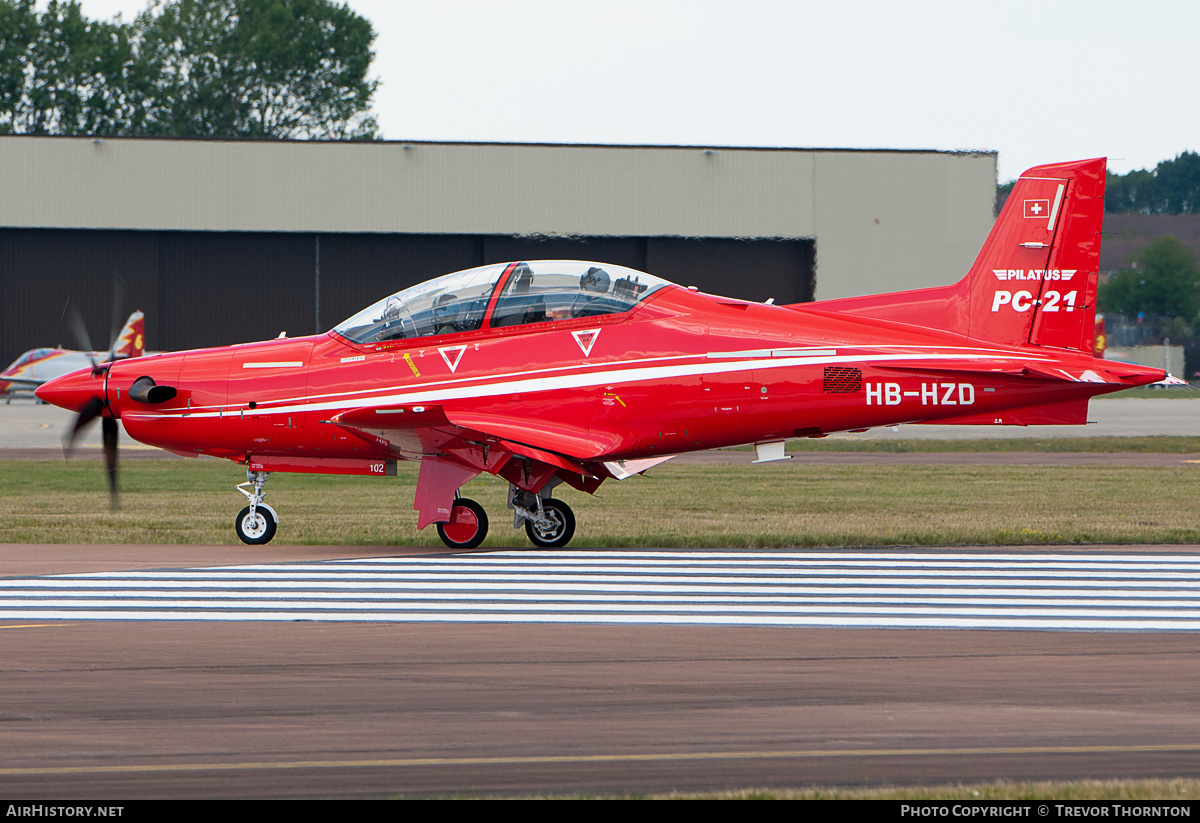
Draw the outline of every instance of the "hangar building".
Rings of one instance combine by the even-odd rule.
[[[923,151],[392,142],[240,141],[121,138],[2,136],[0,144],[0,277],[0,364],[37,345],[75,346],[62,320],[68,300],[81,308],[95,348],[107,346],[116,282],[122,285],[124,311],[144,310],[149,349],[173,350],[324,331],[386,294],[443,273],[493,262],[520,259],[586,259],[626,265],[713,293],[786,303],[952,283],[965,273],[993,223],[996,154]]]

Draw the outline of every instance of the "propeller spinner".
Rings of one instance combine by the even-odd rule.
[[[102,441],[113,507],[118,508],[117,489],[118,438],[117,417],[120,411],[113,408],[107,397],[107,383],[111,364],[104,364],[81,370],[50,380],[36,390],[35,394],[45,402],[76,412],[77,416],[70,430],[63,439],[64,454],[69,457],[80,433],[100,417],[102,427]],[[131,401],[153,405],[166,402],[177,397],[177,388],[158,384],[150,376],[140,376],[129,388],[126,397]]]

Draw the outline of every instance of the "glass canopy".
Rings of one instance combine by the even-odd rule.
[[[378,302],[335,327],[335,332],[351,341],[362,344],[478,330],[486,326],[494,328],[614,314],[628,311],[638,302],[669,283],[655,276],[621,266],[575,261],[534,261],[515,264],[495,264],[453,273],[400,291]],[[489,317],[486,311],[498,286],[502,290]]]

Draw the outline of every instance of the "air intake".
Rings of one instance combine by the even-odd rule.
[[[824,369],[823,391],[827,393],[858,393],[862,387],[862,374],[860,369],[849,367],[839,367],[831,366]]]

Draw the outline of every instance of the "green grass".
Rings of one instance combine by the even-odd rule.
[[[1005,782],[924,787],[857,788],[853,787],[778,789],[749,789],[721,792],[689,794],[651,795],[644,799],[697,799],[752,800],[757,799],[814,800],[1021,801],[1078,801],[1083,800],[1192,802],[1200,792],[1200,781],[1192,779],[1148,780],[1098,780],[1071,782]]]
[[[786,463],[758,466],[667,464],[654,468],[649,476],[605,484],[595,498],[565,488],[559,495],[574,507],[580,525],[572,547],[689,547],[744,548],[985,544],[1200,543],[1200,523],[1195,516],[1200,464],[1157,468],[1097,466],[974,466],[898,465],[836,466]],[[102,468],[97,461],[0,461],[0,542],[233,544],[232,520],[246,502],[232,487],[244,479],[244,471],[233,464],[208,460],[129,460],[121,467],[122,509],[110,512]],[[412,507],[416,467],[404,464],[396,478],[275,474],[269,480],[267,500],[282,516],[277,540],[285,544],[440,545],[435,528],[418,532]],[[486,546],[527,546],[523,532],[512,530],[502,481],[488,475],[469,482],[463,493],[484,505],[493,525]]]
[[[1146,386],[1123,390],[1106,396],[1113,398],[1144,398],[1167,399],[1200,399],[1200,385],[1191,384],[1187,386]]]
[[[853,787],[763,788],[694,793],[607,796],[587,795],[588,799],[702,800],[905,800],[934,802],[959,800],[968,801],[1071,801],[1094,800],[1121,801],[1168,801],[1190,803],[1200,794],[1200,781],[1193,779],[1147,779],[1143,780],[1094,780],[1071,782],[1002,782],[923,787],[897,787],[863,788]]]

